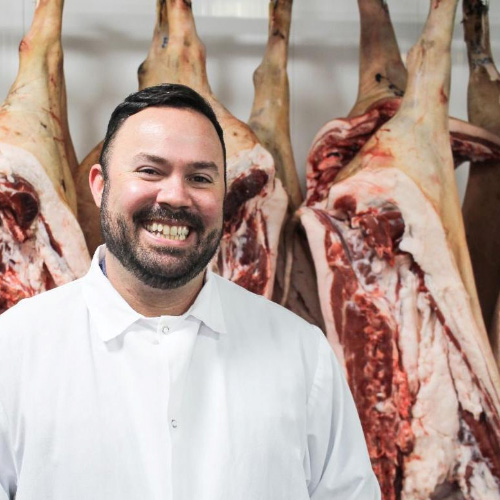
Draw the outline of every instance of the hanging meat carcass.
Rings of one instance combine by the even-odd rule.
[[[347,118],[332,120],[322,127],[314,139],[308,159],[307,174],[307,204],[313,204],[325,199],[328,190],[340,169],[348,164],[369,138],[380,126],[392,116],[398,108],[406,85],[407,76],[390,18],[386,0],[358,0],[361,27],[359,83],[357,100]]]
[[[390,102],[402,96],[406,87],[407,73],[402,60],[392,24],[390,19],[388,7],[385,0],[358,0],[358,7],[360,15],[360,57],[358,95],[355,104],[349,113],[348,118],[362,115],[370,109],[382,107],[381,113],[384,113],[382,104],[387,103],[391,109]]]
[[[490,329],[495,306],[500,288],[500,161],[496,159],[481,163],[472,163],[463,206],[463,213],[467,239],[481,306],[487,329]],[[463,0],[464,31],[467,48],[470,72],[468,92],[468,112],[470,122],[500,136],[500,75],[495,66],[492,55],[489,36],[488,3],[484,0]],[[500,357],[497,334],[490,330],[490,338],[495,351],[497,363],[500,363]]]
[[[289,197],[289,203],[287,217],[280,240],[273,300],[284,305],[307,320],[324,329],[317,291],[315,270],[305,233],[298,219],[294,215],[303,200],[291,145],[289,120],[290,112],[290,102],[287,70],[288,50],[293,0],[270,0],[269,5],[269,15],[268,38],[265,54],[261,63],[254,73],[255,95],[249,124],[261,143],[273,155],[277,176],[282,182]]]
[[[361,26],[360,75],[357,100],[347,118],[336,119],[329,122],[322,127],[314,139],[308,159],[307,188],[307,203],[317,203],[324,199],[329,187],[340,169],[349,163],[372,135],[398,110],[406,85],[406,70],[403,64],[389,15],[388,7],[385,0],[358,0]],[[450,118],[449,128],[455,167],[468,160],[481,161],[494,158],[500,159],[500,141],[497,136],[461,120]]]
[[[84,239],[75,217],[76,203],[72,172],[76,167],[76,160],[68,128],[61,37],[63,0],[38,0],[31,28],[20,44],[19,51],[20,61],[18,75],[0,109],[0,313],[20,300],[75,279],[88,271],[89,258]]]
[[[364,429],[372,462],[386,500],[398,499],[415,500],[462,498],[473,500],[500,500],[500,380],[482,320],[468,254],[455,181],[448,126],[448,104],[450,69],[450,47],[457,0],[431,0],[430,12],[423,34],[408,56],[409,79],[404,98],[395,116],[378,129],[352,161],[339,172],[324,200],[300,210],[302,222],[307,232],[316,267],[321,304],[329,340],[343,361]]]
[[[227,191],[224,216],[224,231],[219,252],[212,265],[216,272],[254,292],[268,297],[272,296],[279,236],[288,203],[287,196],[280,181],[275,176],[274,162],[270,153],[263,148],[250,128],[235,117],[218,101],[210,89],[206,72],[205,49],[196,32],[190,0],[157,0],[157,22],[151,47],[146,59],[139,69],[140,89],[164,82],[185,84],[199,92],[212,106],[223,128],[227,152]],[[93,160],[87,159],[80,169],[80,177],[84,180],[97,155],[94,151]],[[86,230],[93,242],[99,239],[96,226]]]

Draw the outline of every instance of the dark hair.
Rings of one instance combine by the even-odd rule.
[[[131,94],[121,103],[116,107],[112,114],[110,119],[100,155],[99,162],[102,166],[103,176],[107,181],[107,164],[109,157],[109,153],[114,137],[126,119],[135,114],[149,107],[166,107],[182,109],[189,109],[197,112],[208,118],[213,125],[217,133],[223,150],[224,166],[224,175],[226,172],[226,151],[222,129],[211,106],[204,98],[191,88],[180,84],[165,84],[149,87],[137,92]]]

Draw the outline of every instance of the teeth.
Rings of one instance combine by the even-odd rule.
[[[173,240],[177,240],[184,241],[187,237],[189,233],[189,228],[185,226],[169,226],[169,225],[156,222],[145,224],[145,228],[150,232],[158,236],[162,236],[169,239]]]

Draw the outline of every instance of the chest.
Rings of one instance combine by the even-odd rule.
[[[34,472],[36,477],[60,477],[51,487],[59,487],[72,477],[73,484],[83,481],[82,470],[89,477],[102,477],[104,491],[127,486],[129,492],[135,490],[139,476],[142,481],[141,498],[150,487],[148,498],[157,498],[153,492],[179,490],[194,498],[199,489],[226,487],[228,471],[241,484],[276,470],[276,477],[301,466],[306,446],[306,382],[299,362],[259,345],[232,343],[201,331],[193,334],[192,338],[175,341],[175,337],[135,336],[103,347],[98,344],[87,349],[79,349],[36,364],[25,378],[16,420],[17,460],[26,469],[43,466],[43,472]]]

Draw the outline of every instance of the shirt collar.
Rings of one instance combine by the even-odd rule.
[[[105,245],[101,245],[94,253],[90,269],[83,280],[83,291],[85,300],[89,309],[91,318],[102,340],[106,342],[120,335],[134,323],[144,317],[130,306],[122,297],[103,273],[99,265],[105,254]],[[185,317],[192,316],[202,322],[212,330],[221,334],[225,334],[226,330],[220,297],[215,275],[211,271],[207,270],[204,284],[194,303],[183,316]]]
[[[227,333],[223,312],[220,294],[217,284],[217,276],[211,271],[207,269],[204,284],[195,301],[189,309],[186,314],[195,317],[201,321],[212,330],[221,334]]]

